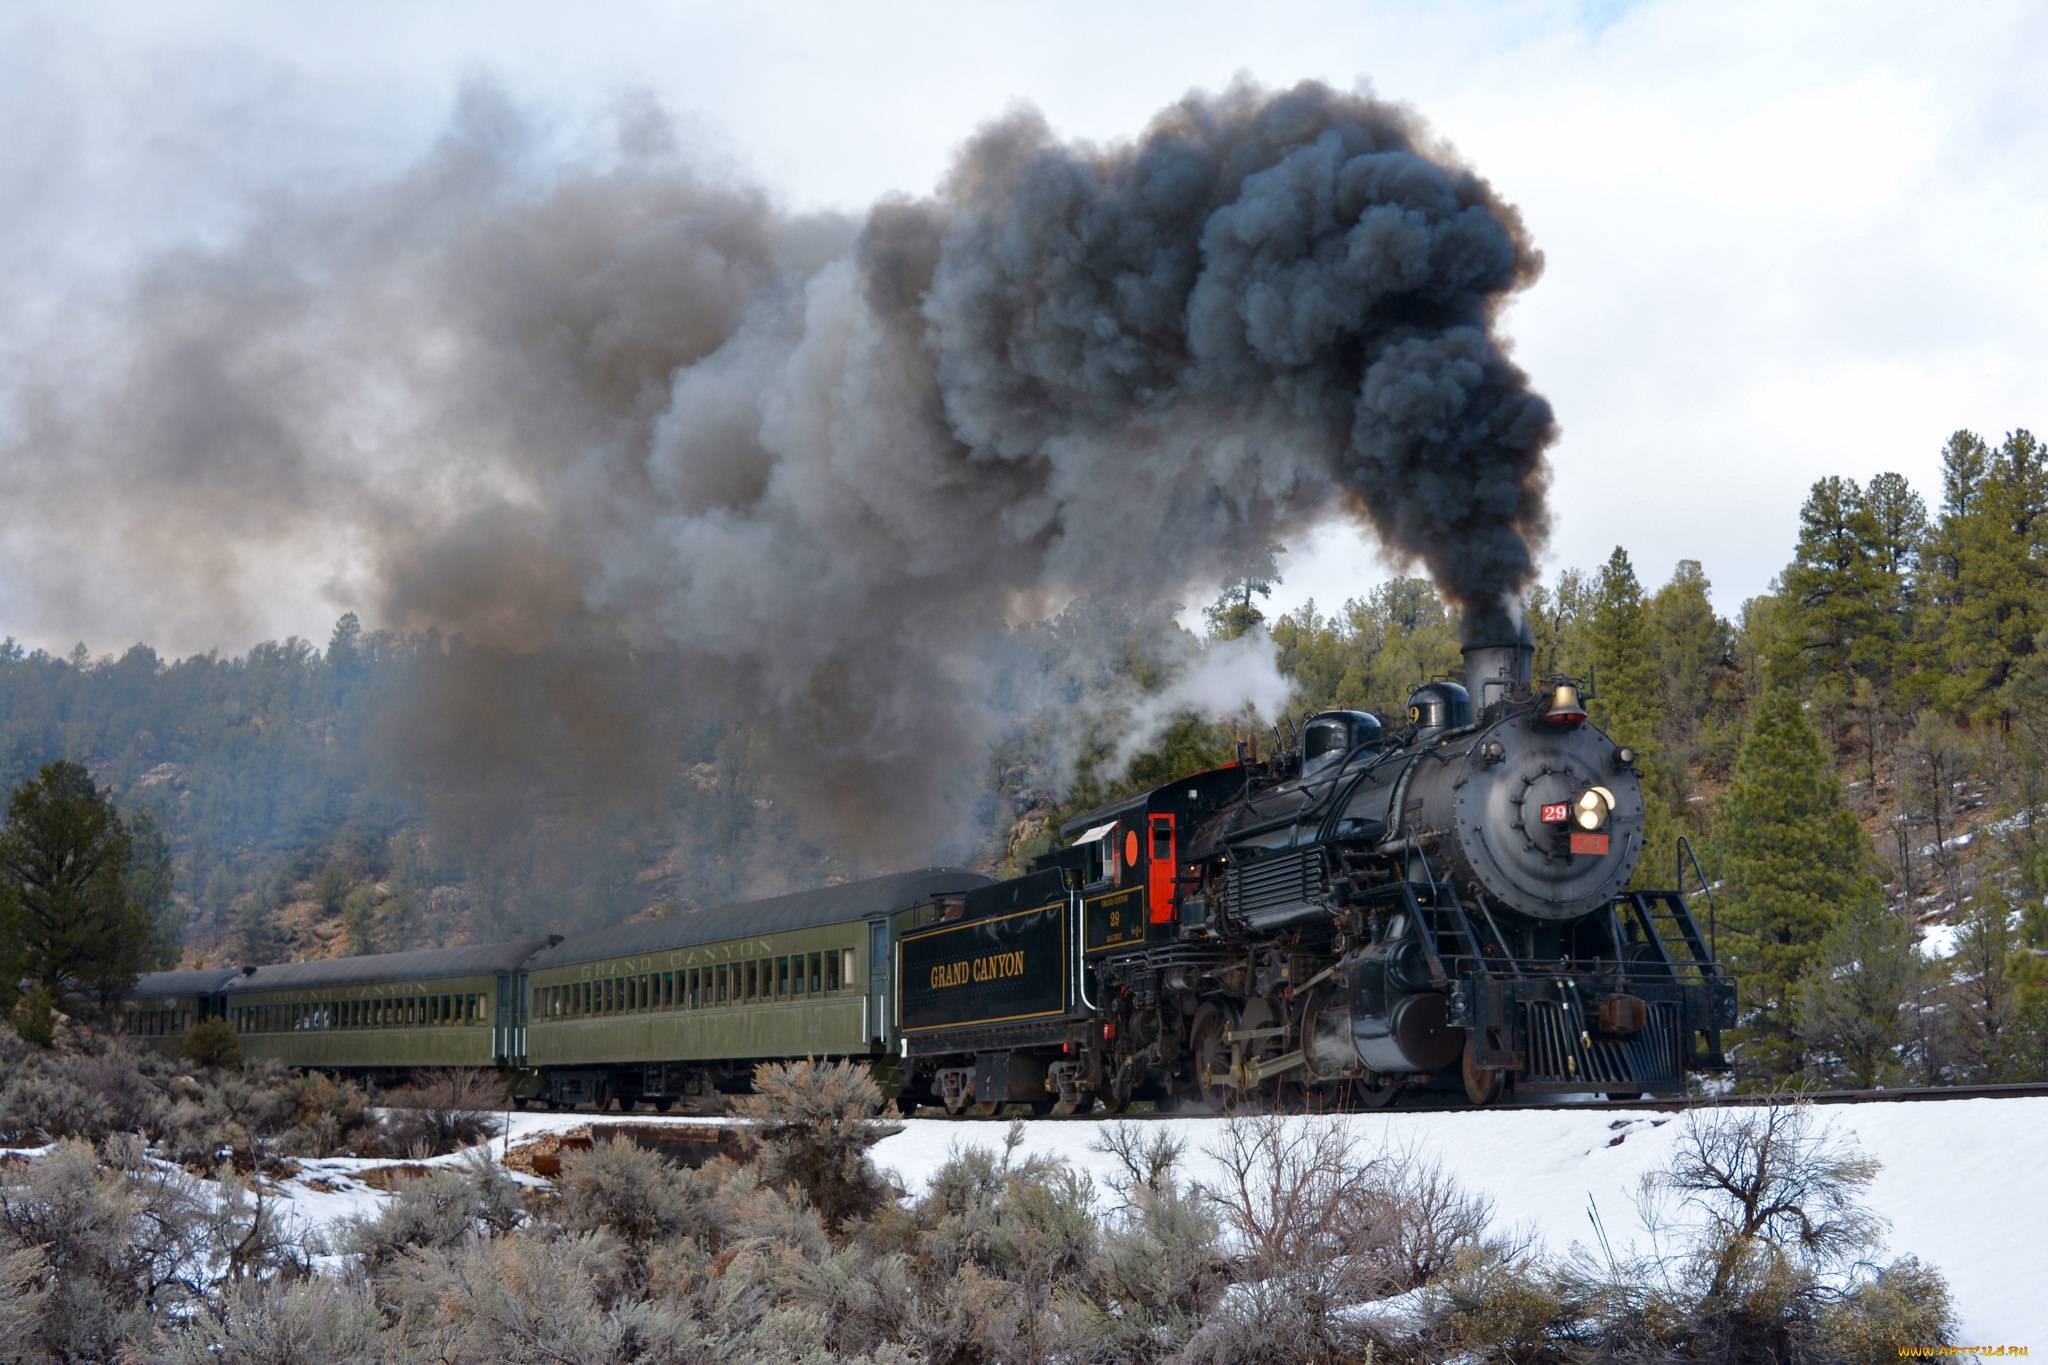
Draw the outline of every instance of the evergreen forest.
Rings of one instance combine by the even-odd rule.
[[[2048,1079],[2048,767],[2048,450],[2018,430],[1996,445],[1959,431],[1943,447],[1938,506],[1898,474],[1818,480],[1800,509],[1797,548],[1769,592],[1722,614],[1703,563],[1682,560],[1662,584],[1645,582],[1627,549],[1538,586],[1528,600],[1538,672],[1588,679],[1593,720],[1642,755],[1651,827],[1639,885],[1702,884],[1674,853],[1683,835],[1712,887],[1721,953],[1743,977],[1737,1082],[1745,1087],[1956,1084]],[[508,655],[454,639],[365,630],[351,614],[323,645],[293,638],[239,656],[165,660],[144,644],[113,657],[0,647],[0,790],[21,793],[67,760],[109,797],[146,872],[147,965],[248,964],[584,929],[874,872],[875,852],[806,816],[802,774],[763,760],[763,735],[698,696],[677,660],[600,642]],[[1274,583],[1270,554],[1225,586],[1200,639],[1164,612],[1090,601],[1017,632],[993,688],[1021,702],[968,814],[977,866],[1014,870],[1054,840],[1060,820],[1114,796],[1230,759],[1240,734],[1189,712],[1156,717],[1131,753],[1132,720],[1202,653],[1259,630],[1269,633],[1297,715],[1339,706],[1399,717],[1414,683],[1459,672],[1456,624],[1426,580],[1398,577],[1328,613],[1313,603],[1269,619],[1257,605]]]

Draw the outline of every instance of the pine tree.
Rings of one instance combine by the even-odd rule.
[[[1807,1048],[1809,1069],[1824,1077],[1846,1079],[1862,1089],[1874,1088],[1901,1075],[1905,1014],[1919,994],[1927,970],[1909,929],[1899,916],[1874,897],[1856,902],[1843,920],[1823,937],[1797,991],[1796,1035]]]
[[[1662,737],[1666,747],[1691,751],[1732,667],[1729,625],[1715,614],[1711,602],[1711,585],[1698,561],[1684,560],[1678,563],[1671,580],[1647,602],[1646,634],[1660,680],[1660,706],[1665,726]]]
[[[1882,644],[1909,640],[1917,598],[1915,580],[1919,570],[1921,551],[1929,532],[1926,505],[1904,476],[1888,471],[1875,476],[1865,490],[1864,503],[1868,539],[1867,548],[1880,588],[1880,596]],[[1879,661],[1894,672],[1901,661],[1896,653]]]
[[[0,1016],[5,1016],[15,1008],[22,980],[27,973],[28,959],[21,931],[20,901],[17,890],[10,879],[0,877]]]
[[[1712,610],[1711,587],[1698,561],[1680,561],[1670,581],[1649,599],[1645,624],[1660,683],[1660,759],[1669,778],[1670,807],[1675,823],[1697,841],[1703,831],[1695,817],[1693,769],[1704,761],[1725,771],[1725,761],[1714,765],[1711,758],[1722,746],[1722,731],[1731,727],[1742,702],[1740,670],[1732,657],[1731,628]]]
[[[1594,579],[1586,638],[1596,679],[1597,695],[1590,708],[1592,718],[1617,739],[1640,749],[1654,742],[1661,688],[1655,660],[1651,654],[1643,590],[1625,550],[1618,546]]]
[[[1730,785],[1720,798],[1713,818],[1709,872],[1724,882],[1721,950],[1741,979],[1744,1019],[1738,1034],[1738,1066],[1746,1083],[1783,1078],[1798,1069],[1799,1049],[1793,1026],[1796,988],[1827,934],[1854,912],[1865,911],[1881,897],[1867,836],[1847,807],[1827,750],[1793,690],[1773,686],[1758,700]]]
[[[1618,546],[1593,581],[1585,634],[1596,690],[1588,714],[1612,739],[1637,750],[1646,808],[1643,851],[1635,881],[1638,886],[1666,887],[1672,879],[1670,855],[1679,832],[1670,813],[1683,800],[1671,768],[1661,752],[1663,682],[1652,650],[1643,591],[1625,550]]]
[[[1589,656],[1584,633],[1590,614],[1591,589],[1584,574],[1575,568],[1562,571],[1554,591],[1539,584],[1529,592],[1526,610],[1534,641],[1533,672],[1537,681],[1554,674],[1585,678]]]
[[[1348,600],[1339,616],[1323,617],[1310,603],[1271,624],[1281,672],[1296,684],[1296,701],[1309,711],[1335,708],[1368,710],[1388,719],[1404,714],[1406,697],[1416,684],[1434,676],[1456,676],[1460,667],[1456,624],[1427,579],[1395,578],[1374,588],[1365,598]]]
[[[1277,557],[1285,547],[1269,543],[1253,547],[1235,557],[1223,582],[1223,595],[1205,611],[1211,637],[1223,639],[1237,639],[1264,622],[1265,618],[1253,602],[1254,596],[1270,596],[1273,587],[1281,581],[1277,568]]]
[[[2011,434],[1995,453],[1971,433],[1957,432],[1944,451],[1945,505],[1925,550],[1927,594],[1944,608],[1929,654],[1929,700],[1944,709],[1977,720],[2010,721],[2010,700],[2000,694],[2031,652],[2044,624],[2041,610],[2048,583],[2048,460],[2034,436],[2022,429]]]
[[[163,970],[177,965],[183,946],[183,918],[173,899],[175,876],[169,840],[147,811],[135,813],[127,822],[132,851],[126,889],[137,915],[150,925],[150,944],[138,964],[141,970]]]
[[[1902,666],[1913,617],[1913,577],[1926,524],[1925,507],[1903,476],[1887,473],[1876,476],[1866,490],[1851,479],[1832,476],[1816,481],[1801,511],[1801,531],[1794,558],[1782,581],[1794,615],[1801,663],[1798,672],[1838,747],[1857,718],[1859,681],[1866,680],[1886,695]]]
[[[1800,642],[1811,672],[1846,695],[1849,677],[1860,658],[1877,611],[1875,567],[1867,551],[1875,536],[1875,524],[1864,504],[1864,492],[1854,480],[1829,475],[1815,482],[1800,512],[1800,533],[1793,562],[1785,576],[1785,590],[1799,606],[1805,638]]]
[[[2000,1082],[2020,1079],[2026,1049],[2021,1024],[2018,985],[2012,978],[2012,968],[2023,942],[2010,905],[1992,889],[1983,887],[1960,925],[1947,993],[1948,1054],[1953,1080],[1965,1082]]]
[[[42,767],[38,777],[14,793],[0,837],[0,874],[8,881],[15,904],[18,941],[30,974],[54,997],[68,982],[94,987],[104,1008],[124,993],[140,971],[155,964],[159,940],[152,906],[138,895],[132,834],[80,764],[63,761]],[[166,862],[149,868],[145,893],[168,892]]]

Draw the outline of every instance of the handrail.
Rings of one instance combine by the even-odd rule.
[[[1082,1007],[1093,1014],[1097,1008],[1096,1004],[1088,998],[1086,983],[1087,972],[1085,926],[1085,901],[1079,892],[1070,890],[1068,895],[1074,909],[1075,985],[1077,999]]]
[[[1708,881],[1687,836],[1682,834],[1677,837],[1674,854],[1675,868],[1675,888],[1682,900],[1683,894],[1683,870],[1685,861],[1690,860],[1696,874],[1702,883],[1702,892],[1709,902],[1710,918],[1709,954],[1718,965],[1717,924],[1717,906]]]
[[[1415,933],[1423,948],[1432,970],[1438,978],[1447,981],[1451,979],[1449,971],[1437,947],[1435,931],[1415,898],[1413,884],[1405,879],[1401,882],[1410,905],[1415,911]],[[1412,824],[1408,825],[1411,850],[1420,860],[1430,888],[1432,909],[1437,905],[1439,884],[1421,846],[1419,833]]]
[[[1421,834],[1413,823],[1406,826],[1409,849],[1420,859],[1432,893],[1433,902],[1439,885],[1421,842]]]

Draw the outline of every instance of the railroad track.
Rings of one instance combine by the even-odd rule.
[[[1459,1112],[1648,1110],[1672,1112],[1698,1108],[1757,1106],[1802,1101],[1818,1104],[1845,1104],[2048,1097],[2048,1082],[1940,1087],[1915,1087],[1891,1089],[1739,1094],[1574,1102],[1509,1101],[1479,1109],[1465,1102],[1417,1102],[1376,1110],[1338,1111],[1357,1113],[1404,1114]],[[1136,1106],[1113,1118],[1139,1121],[1163,1119],[1221,1117],[1199,1110],[1160,1111]],[[950,1116],[936,1107],[920,1107],[912,1117],[937,1119],[951,1117],[960,1122],[988,1121],[975,1113]],[[1076,1114],[1033,1118],[1033,1122],[1102,1122],[1110,1115]],[[1012,1115],[999,1115],[1005,1122]]]

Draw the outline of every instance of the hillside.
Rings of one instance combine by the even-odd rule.
[[[905,798],[901,765],[848,763],[868,743],[858,695],[820,698],[817,725],[840,725],[830,768],[805,763],[803,736],[779,732],[677,656],[601,640],[512,654],[437,636],[366,631],[344,616],[323,650],[294,638],[241,656],[163,660],[140,644],[115,658],[0,648],[0,780],[15,788],[55,758],[79,759],[128,812],[150,816],[170,839],[184,963],[250,963],[579,930],[930,861],[1014,871],[1050,844],[1066,814],[1228,759],[1256,719],[1207,717],[1183,684],[1219,660],[1272,660],[1299,713],[1344,706],[1398,718],[1416,681],[1458,672],[1457,624],[1426,580],[1398,578],[1326,615],[1313,604],[1267,621],[1256,605],[1271,576],[1233,579],[1199,639],[1162,612],[1080,600],[1052,621],[1015,626],[984,669],[991,713],[1010,719],[980,771],[917,773]],[[1722,616],[1703,566],[1686,560],[1652,589],[1622,547],[1594,572],[1566,571],[1527,596],[1537,675],[1579,678],[1596,722],[1640,753],[1650,812],[1639,885],[1669,884],[1676,839],[1689,838],[1714,886],[1722,954],[1743,977],[1746,1016],[1735,1049],[1744,1083],[2023,1080],[2048,1075],[2048,847],[2030,816],[2048,804],[2048,543],[2048,475],[2033,437],[2020,431],[1996,449],[1962,432],[1944,450],[1947,499],[1932,515],[1898,476],[1818,482],[1801,512],[1802,538],[1775,591]],[[899,752],[902,736],[881,734],[875,751]],[[1915,939],[1942,960],[1924,970]]]

